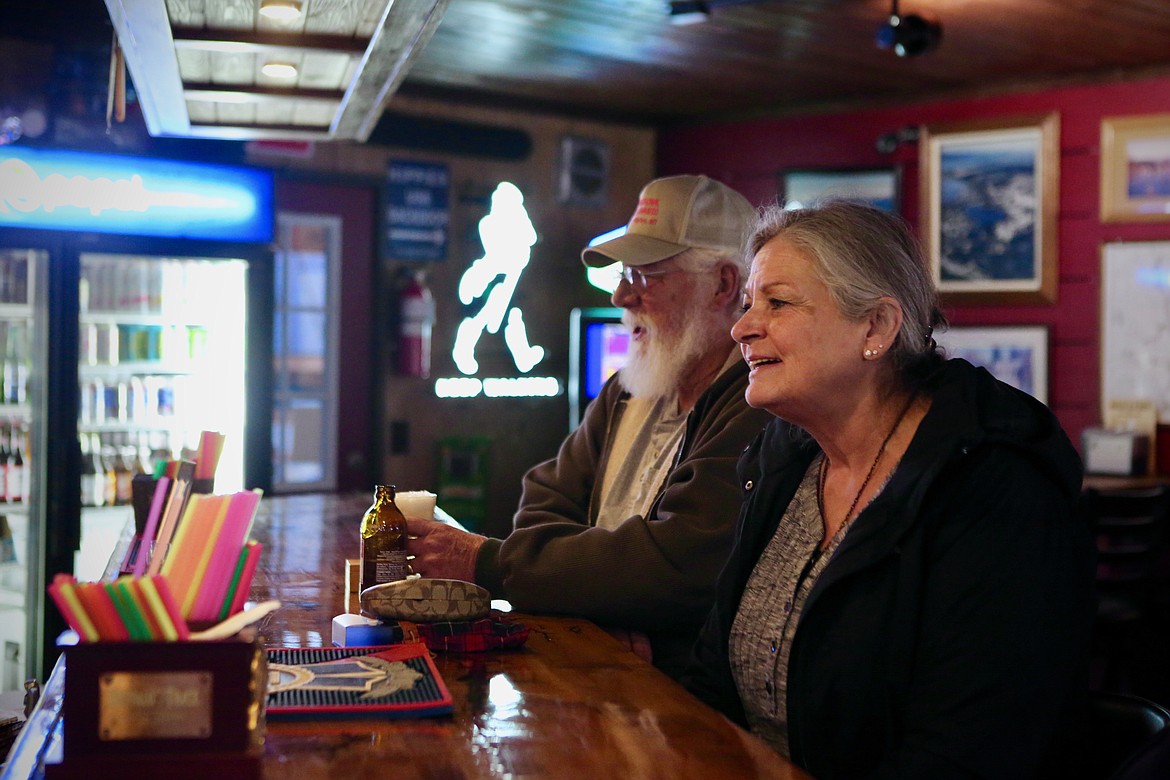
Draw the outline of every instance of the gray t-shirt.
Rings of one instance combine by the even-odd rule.
[[[672,469],[685,430],[687,414],[679,411],[677,396],[663,399],[647,399],[629,398],[618,424],[603,480],[597,522],[598,527],[613,530],[631,516],[645,516]]]

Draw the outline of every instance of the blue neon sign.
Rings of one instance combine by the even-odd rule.
[[[270,172],[231,166],[64,151],[11,147],[0,149],[0,227],[14,227],[249,242],[267,242],[273,239],[273,184]]]

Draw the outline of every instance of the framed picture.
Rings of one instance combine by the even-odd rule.
[[[1166,347],[1166,334],[1170,332],[1170,241],[1106,243],[1102,249],[1100,367],[1102,412],[1105,419],[1110,405],[1124,399],[1152,402],[1156,406],[1158,423],[1170,424],[1170,351]]]
[[[897,213],[900,205],[900,169],[896,167],[881,168],[824,169],[820,170],[790,170],[781,172],[779,186],[781,199],[787,209],[804,208],[826,198],[842,198],[861,201],[882,209]]]
[[[1101,125],[1101,182],[1100,221],[1107,222],[1170,221],[1170,114],[1105,118]]]
[[[1007,120],[981,120],[924,128],[920,134],[921,222],[924,243],[939,290],[950,303],[1003,304],[1055,303],[1057,292],[1057,268],[1056,223],[1059,186],[1059,118],[1054,114]]]
[[[1048,328],[1044,326],[1010,326],[956,327],[934,334],[935,341],[945,349],[948,356],[965,359],[974,365],[984,367],[996,378],[1031,395],[1043,403],[1048,403]]]

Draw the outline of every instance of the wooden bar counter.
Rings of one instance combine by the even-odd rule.
[[[523,648],[475,653],[435,653],[436,664],[454,698],[454,714],[436,718],[269,720],[262,762],[264,777],[272,780],[394,777],[399,780],[486,778],[802,778],[808,777],[753,736],[726,720],[590,622],[575,618],[517,615],[531,630]],[[345,609],[344,560],[358,556],[358,522],[371,497],[316,495],[264,498],[253,536],[265,546],[251,598],[280,600],[282,606],[257,626],[267,646],[329,646],[332,617]]]

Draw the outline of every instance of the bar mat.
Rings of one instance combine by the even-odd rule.
[[[427,717],[449,714],[453,709],[452,697],[423,644],[403,644],[377,647],[325,648],[268,648],[268,681],[267,712],[270,719],[285,716],[356,716]]]

